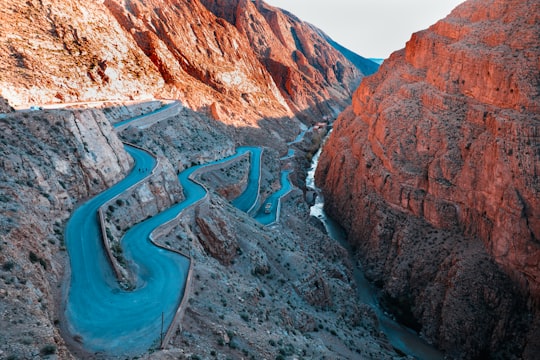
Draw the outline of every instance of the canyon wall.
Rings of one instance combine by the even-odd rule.
[[[424,31],[414,34],[404,49],[393,53],[376,74],[364,80],[354,95],[352,106],[341,114],[324,149],[317,173],[317,180],[324,193],[328,212],[345,226],[370,278],[383,289],[385,300],[401,309],[399,315],[442,349],[456,357],[531,358],[538,348],[538,306],[540,299],[540,96],[540,29],[539,25],[540,3],[532,0],[472,0],[460,5],[447,17]]]
[[[93,2],[49,0],[45,1],[12,1],[0,9],[0,15],[4,20],[0,27],[0,64],[4,70],[0,76],[1,93],[14,106],[27,106],[35,104],[114,99],[176,98],[194,110],[204,110],[218,120],[238,126],[256,126],[259,119],[291,117],[295,114],[318,117],[337,114],[350,100],[351,93],[364,75],[311,26],[278,9],[270,7],[261,2],[256,6],[252,1],[204,2],[218,17],[198,1],[116,0]]]

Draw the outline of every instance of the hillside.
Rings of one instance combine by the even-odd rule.
[[[28,106],[34,104],[113,99],[176,98],[195,110],[205,111],[217,119],[233,125],[257,125],[257,121],[265,118],[329,116],[336,115],[350,100],[350,96],[363,74],[309,25],[263,2],[241,1],[226,1],[216,5],[209,1],[139,1],[107,0],[103,2],[83,2],[75,0],[32,1],[12,1],[0,10],[3,22],[0,26],[1,65],[4,70],[0,76],[2,95],[14,106]],[[232,19],[228,13],[240,15]]]
[[[405,48],[392,54],[374,76],[365,79],[353,96],[353,104],[341,114],[323,151],[317,174],[318,183],[322,187],[328,211],[345,226],[370,279],[381,287],[387,303],[398,307],[397,315],[431,340],[453,358],[534,358],[538,350],[540,287],[540,187],[538,182],[540,170],[540,97],[538,71],[540,64],[539,3],[531,0],[470,0],[459,6],[447,17],[426,30],[413,34]]]
[[[364,74],[323,38],[316,28],[262,2],[243,1],[117,0],[91,1],[69,0],[15,0],[0,6],[0,153],[0,359],[48,358],[69,359],[157,359],[309,357],[391,359],[398,354],[382,333],[374,310],[357,299],[352,267],[343,248],[325,234],[311,217],[304,196],[305,167],[326,131],[300,131],[308,125],[334,118],[347,104]],[[157,231],[153,252],[181,254],[191,267],[185,278],[157,272],[155,267],[136,262],[122,239],[125,234],[189,198],[179,176],[184,170],[230,157],[242,144],[257,147],[261,154],[256,200],[261,206],[280,188],[283,171],[292,171],[291,191],[279,198],[281,219],[266,226],[230,204],[245,188],[253,160],[249,155],[207,168],[200,178],[203,195]],[[167,312],[168,328],[145,331],[127,324],[131,303],[119,301],[111,309],[109,301],[150,289],[158,276],[165,288],[178,292]],[[91,200],[105,196],[105,191],[122,183],[126,177],[139,179],[124,190],[88,211]],[[150,298],[129,298],[163,316],[159,294]],[[106,317],[110,319],[113,313],[117,337],[99,333]],[[144,149],[144,166],[125,143]],[[81,275],[80,269],[89,264],[95,267]],[[114,126],[129,119],[137,119],[119,128]],[[98,317],[91,309],[103,310]],[[136,237],[145,245],[148,238]],[[291,150],[295,155],[283,158]]]

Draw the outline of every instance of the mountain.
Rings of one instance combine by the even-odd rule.
[[[397,351],[382,334],[376,311],[358,300],[353,266],[345,249],[325,234],[310,216],[303,186],[307,164],[325,133],[324,127],[302,130],[312,123],[331,119],[351,102],[352,92],[364,75],[314,27],[260,1],[138,0],[13,0],[0,7],[0,210],[0,359],[54,358],[65,359],[278,358],[301,357],[393,359]],[[179,204],[189,196],[183,191],[195,189],[197,201],[153,234],[159,253],[181,252],[192,261],[186,279],[169,276],[151,265],[136,263],[122,237],[145,221],[154,222],[157,214]],[[231,205],[232,200],[248,187],[255,186],[257,203],[278,202],[272,209],[279,221],[266,226]],[[103,316],[131,313],[131,319],[141,320],[131,303],[150,307],[163,316],[153,316],[151,331],[123,317],[112,326],[104,326]],[[103,199],[125,178],[141,180],[89,211],[89,199]],[[203,187],[178,181],[182,170],[220,160],[192,175]],[[126,299],[124,295],[152,289],[157,277],[167,284],[158,295]],[[171,289],[184,306],[161,309],[162,293]],[[294,185],[283,198],[272,197],[287,179]],[[231,157],[241,145],[256,146],[258,150]],[[98,271],[80,272],[82,265],[98,265]],[[123,299],[123,303],[111,310],[109,299]],[[99,316],[89,311],[105,305]],[[104,336],[102,328],[118,332]],[[85,249],[73,256],[77,244]],[[91,325],[83,327],[72,319]],[[147,151],[134,150],[127,143]]]
[[[386,302],[399,308],[396,314],[454,358],[534,358],[538,352],[540,288],[540,140],[540,49],[540,4],[533,0],[469,0],[455,9],[451,14],[428,29],[414,34],[403,49],[392,54],[375,75],[365,79],[353,96],[353,104],[341,114],[323,151],[317,173],[318,184],[322,187],[328,212],[345,227],[369,278],[382,288]]]
[[[385,59],[381,58],[369,58],[369,60],[373,61],[371,62],[375,62],[375,63],[380,65],[381,64],[382,64]]]
[[[14,106],[34,104],[112,99],[175,98],[196,110],[206,110],[215,117],[232,124],[255,124],[260,119],[298,116],[310,117],[336,114],[347,104],[363,73],[319,35],[318,30],[291,15],[262,2],[242,1],[111,0],[90,3],[74,0],[34,1],[13,1],[0,10],[4,21],[0,28],[2,36],[0,62],[3,70],[0,81],[3,96]]]
[[[383,60],[379,59],[367,59],[357,54],[341,45],[333,40],[325,34],[321,32],[321,36],[322,36],[337,50],[341,53],[359,69],[360,69],[363,74],[368,75],[375,73],[378,69]]]
[[[269,72],[290,106],[296,113],[314,108],[313,116],[320,112],[327,114],[337,114],[338,104],[349,98],[352,92],[359,83],[358,71],[363,75],[371,74],[368,60],[351,62],[348,54],[334,47],[332,42],[318,29],[302,21],[290,13],[267,5],[261,1],[239,0],[200,0],[204,5],[218,17],[226,20],[248,39],[257,57]],[[340,100],[336,103],[328,102],[328,98]]]

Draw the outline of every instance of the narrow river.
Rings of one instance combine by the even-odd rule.
[[[408,355],[420,360],[443,359],[443,354],[420,338],[416,332],[401,325],[383,312],[379,305],[375,290],[362,273],[360,266],[355,265],[353,274],[357,285],[357,296],[360,301],[371,306],[375,311],[380,323],[381,329],[383,331],[393,347]],[[352,264],[357,264],[356,256],[347,240],[347,236],[343,228],[336,222],[325,214],[324,209],[324,198],[319,194],[314,205],[312,206],[310,211],[311,215],[317,217],[324,225],[329,236],[340,243],[348,252]],[[306,186],[314,189],[318,189],[315,184],[314,176],[322,148],[314,155],[306,180]]]

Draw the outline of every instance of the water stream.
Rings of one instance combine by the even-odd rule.
[[[371,283],[365,278],[360,265],[354,265],[353,275],[357,285],[357,296],[360,301],[371,306],[375,311],[379,321],[382,330],[393,347],[406,354],[422,360],[440,359],[444,358],[443,354],[420,338],[416,332],[399,324],[382,310],[377,299],[376,291]],[[318,218],[324,225],[329,236],[340,243],[347,250],[352,264],[358,264],[353,250],[347,240],[347,235],[342,227],[325,213],[324,208],[324,200],[319,190],[319,194],[316,199],[315,204],[311,207],[310,214]],[[317,190],[314,177],[320,155],[322,149],[322,145],[318,152],[313,156],[312,163],[307,175],[306,184],[307,187]]]

